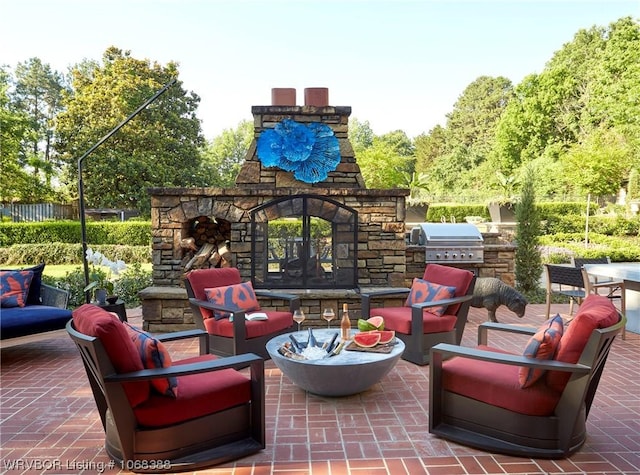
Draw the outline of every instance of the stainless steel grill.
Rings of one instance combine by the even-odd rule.
[[[415,245],[425,246],[425,263],[447,263],[484,263],[484,248],[482,235],[475,225],[466,223],[422,223],[412,229],[410,235],[410,244]]]

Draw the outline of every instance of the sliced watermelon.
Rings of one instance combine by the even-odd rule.
[[[363,319],[358,319],[357,324],[359,330],[362,331],[366,331],[375,330],[375,327]]]
[[[380,330],[384,330],[384,318],[381,316],[373,316],[367,320],[367,323],[374,327],[370,329]]]
[[[379,332],[375,331],[370,331],[366,332],[360,332],[355,334],[353,340],[358,346],[366,348],[370,348],[376,346],[380,342],[381,336]]]
[[[380,339],[379,344],[385,344],[391,342],[395,337],[395,331],[391,330],[371,330],[364,332],[359,332],[362,333],[368,333],[372,334],[376,333],[380,335]]]
[[[391,330],[384,330],[380,331],[377,331],[380,333],[381,337],[379,344],[385,344],[391,342],[395,337],[395,331]]]

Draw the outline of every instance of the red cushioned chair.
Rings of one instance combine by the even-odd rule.
[[[405,343],[405,349],[402,358],[418,365],[429,364],[429,349],[437,343],[460,343],[466,323],[475,283],[475,275],[467,270],[435,264],[427,264],[422,280],[435,284],[454,288],[453,297],[426,301],[400,307],[372,307],[371,301],[378,298],[396,295],[411,295],[413,289],[393,289],[362,293],[362,315],[364,319],[374,316],[383,316],[386,330],[394,330],[397,337]],[[429,312],[439,306],[445,311],[439,316]],[[412,287],[416,288],[416,279]]]
[[[300,306],[299,298],[294,295],[261,290],[254,290],[256,296],[282,300],[286,310],[253,308],[254,311],[266,312],[267,320],[249,321],[245,319],[245,311],[234,306],[216,304],[208,301],[205,289],[235,286],[243,283],[238,268],[211,268],[194,270],[186,274],[184,281],[195,322],[198,328],[206,331],[209,336],[210,352],[220,356],[226,356],[245,353],[255,353],[266,359],[271,359],[266,349],[266,342],[278,335],[294,331],[293,311]],[[226,312],[233,314],[233,322],[228,318],[215,318],[214,311]]]
[[[94,305],[86,304],[73,311],[73,319],[68,322],[67,331],[79,350],[102,422],[106,435],[105,448],[110,458],[117,462],[117,467],[136,472],[163,472],[190,471],[236,459],[262,450],[265,446],[264,360],[250,353],[222,359],[208,353],[206,332],[194,330],[148,338],[160,349],[162,342],[191,337],[200,337],[200,356],[174,362],[165,359],[164,368],[150,369],[139,348],[131,337],[128,328],[116,316]],[[173,379],[175,396],[163,395],[155,390],[155,383]]]
[[[488,330],[509,332],[510,338],[517,334],[533,335],[537,330],[527,327],[487,322],[479,325],[478,348],[468,348],[447,344],[435,345],[431,351],[429,417],[429,432],[459,443],[491,452],[530,458],[565,458],[579,449],[586,439],[586,422],[611,345],[626,321],[605,296],[592,295],[587,296],[574,319],[567,324],[556,350],[550,354],[553,359],[543,359],[511,353],[487,345]],[[522,381],[521,367],[540,372],[539,379],[526,387]]]

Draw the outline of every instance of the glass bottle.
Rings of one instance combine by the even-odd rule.
[[[346,341],[350,339],[350,333],[351,325],[349,317],[348,305],[346,302],[343,306],[342,316],[341,323],[341,340]]]
[[[316,347],[317,345],[317,341],[314,334],[313,333],[312,328],[308,328],[308,347]]]

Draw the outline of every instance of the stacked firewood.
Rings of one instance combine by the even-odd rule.
[[[185,272],[197,268],[222,267],[228,267],[232,266],[232,254],[230,250],[230,239],[231,223],[225,220],[220,220],[203,216],[201,216],[193,221],[191,228],[191,236],[183,239],[180,244],[187,252],[183,260],[183,267]]]

